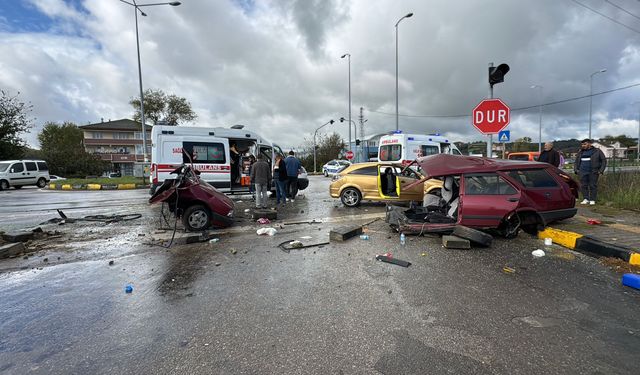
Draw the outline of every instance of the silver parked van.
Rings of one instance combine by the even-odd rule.
[[[45,161],[39,160],[9,160],[7,161],[0,161],[0,190],[6,190],[12,187],[18,189],[26,185],[34,185],[43,188],[50,180],[48,167]]]

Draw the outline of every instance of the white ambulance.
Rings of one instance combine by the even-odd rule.
[[[257,134],[248,130],[244,130],[242,125],[235,125],[230,128],[216,127],[197,127],[156,125],[152,127],[151,140],[152,144],[151,157],[151,167],[150,171],[151,193],[166,179],[175,178],[170,173],[184,163],[193,163],[195,169],[200,172],[200,178],[223,192],[230,193],[245,193],[249,191],[250,182],[249,171],[251,156],[263,155],[270,165],[274,159],[274,153],[284,154],[281,149]]]
[[[442,153],[461,155],[461,153],[452,141],[438,133],[425,135],[421,134],[405,134],[400,131],[396,131],[392,133],[381,137],[379,143],[378,157],[380,162],[400,162],[404,164],[409,164],[414,160],[420,157]]]

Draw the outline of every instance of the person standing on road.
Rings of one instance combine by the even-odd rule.
[[[574,166],[574,173],[578,174],[580,178],[581,190],[584,198],[581,204],[588,204],[595,205],[597,197],[597,184],[599,176],[604,173],[607,163],[605,155],[600,149],[593,147],[592,140],[588,139],[581,140],[581,149],[577,155]]]
[[[274,172],[273,177],[275,181],[277,205],[282,201],[282,205],[285,205],[287,195],[286,190],[286,183],[288,179],[286,169],[286,165],[283,158],[281,154],[277,154],[275,159],[274,168]]]
[[[288,156],[285,159],[286,172],[288,177],[287,182],[287,192],[291,197],[291,202],[295,202],[295,198],[297,194],[298,190],[298,173],[301,167],[301,163],[294,155],[294,151],[290,151]],[[288,197],[286,201],[289,201]]]
[[[250,175],[251,179],[255,183],[256,199],[256,208],[267,208],[267,194],[269,189],[271,177],[271,167],[264,159],[263,155],[259,154],[256,162],[252,166]]]
[[[555,150],[552,142],[546,142],[544,145],[544,149],[538,158],[538,162],[545,162],[555,166],[555,167],[559,167],[560,163],[560,153],[556,150]]]

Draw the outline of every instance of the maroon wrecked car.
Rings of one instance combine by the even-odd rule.
[[[211,227],[223,228],[232,225],[234,205],[232,200],[209,184],[199,178],[198,173],[190,166],[184,165],[170,173],[176,177],[172,179],[165,179],[164,183],[156,190],[153,196],[149,199],[149,203],[167,203],[169,209],[177,218],[181,217],[185,228],[190,231],[201,231]]]
[[[441,154],[437,154],[417,159],[416,163],[422,170],[425,179],[436,178],[443,180],[443,186],[439,195],[426,194],[422,206],[409,209],[392,206],[387,207],[386,220],[391,226],[404,233],[415,234],[452,231],[456,224],[479,229],[491,229],[496,230],[505,237],[515,237],[520,229],[533,233],[551,222],[572,217],[576,214],[575,200],[578,196],[578,185],[569,175],[550,164],[530,161],[519,161]]]

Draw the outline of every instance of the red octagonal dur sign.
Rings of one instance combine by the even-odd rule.
[[[510,123],[510,108],[503,102],[499,99],[486,99],[479,103],[473,110],[473,124],[482,134],[496,134],[504,129]]]

